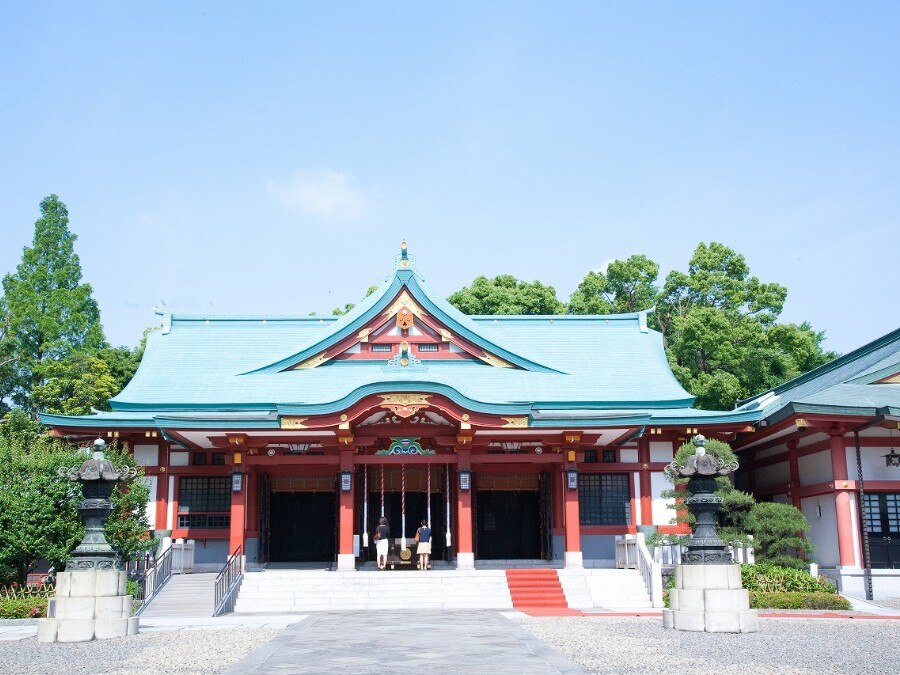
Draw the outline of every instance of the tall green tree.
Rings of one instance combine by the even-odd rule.
[[[571,314],[598,314],[635,312],[652,308],[656,301],[658,290],[656,284],[659,272],[659,265],[643,255],[633,255],[625,260],[617,260],[610,263],[605,274],[600,271],[590,271],[573,293],[568,303],[567,312]]]
[[[337,307],[332,310],[332,315],[339,316],[347,313],[356,307],[356,303],[346,303],[343,308]],[[368,297],[378,290],[378,286],[373,285],[368,287],[363,299]],[[310,314],[314,315],[315,313]]]
[[[78,484],[58,475],[59,469],[82,463],[86,458],[84,453],[61,441],[44,437],[12,437],[0,433],[0,584],[12,582],[24,583],[28,574],[41,559],[47,560],[58,570],[63,568],[70,553],[84,535],[84,527],[76,508],[83,496]],[[116,489],[111,498],[114,509],[105,528],[107,539],[124,559],[135,559],[154,545],[149,535],[146,514],[149,492],[145,479],[140,474]],[[126,465],[134,466],[133,456],[116,448],[110,448],[106,454],[116,466]]]
[[[45,382],[44,364],[48,361],[62,359],[81,349],[99,349],[105,346],[98,307],[89,284],[83,283],[80,262],[74,248],[76,237],[69,229],[68,210],[56,195],[50,195],[40,203],[41,217],[36,221],[32,245],[24,249],[22,259],[14,273],[3,278],[3,296],[0,302],[0,400],[9,399],[33,415],[38,412],[32,393]]]
[[[465,314],[476,315],[547,315],[560,314],[565,311],[565,305],[558,299],[554,288],[536,281],[526,282],[518,279],[511,275],[500,275],[492,279],[482,276],[477,277],[470,286],[465,287],[454,293],[448,298],[449,302]]]
[[[836,356],[822,349],[823,333],[813,331],[809,324],[776,324],[787,295],[787,289],[778,283],[764,283],[751,274],[744,257],[723,244],[713,242],[709,244],[701,243],[695,250],[686,272],[674,271],[669,274],[658,298],[655,320],[664,335],[668,357],[674,373],[684,387],[696,396],[699,408],[731,409],[737,400],[763,391],[826,362]]]

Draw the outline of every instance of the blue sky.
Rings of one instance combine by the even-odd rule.
[[[157,306],[179,313],[327,313],[383,279],[404,236],[430,286],[447,295],[480,274],[508,273],[553,284],[564,300],[588,270],[642,252],[668,270],[685,267],[698,241],[722,241],[746,255],[754,275],[789,287],[784,321],[808,321],[828,334],[827,348],[845,352],[896,328],[900,215],[900,3],[863,3],[419,3],[4,3],[0,4],[0,272],[12,271],[31,237],[41,198],[55,191],[68,205],[86,280],[93,284],[110,342],[135,345]]]

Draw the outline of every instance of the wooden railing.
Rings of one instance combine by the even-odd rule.
[[[223,614],[233,612],[236,599],[244,574],[244,563],[243,546],[238,546],[228,559],[216,578],[215,583],[214,616],[219,616]]]

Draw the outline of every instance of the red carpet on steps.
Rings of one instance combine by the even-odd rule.
[[[513,606],[517,610],[532,616],[573,616],[582,615],[581,611],[569,609],[555,569],[551,569],[506,569],[507,582],[510,590]]]

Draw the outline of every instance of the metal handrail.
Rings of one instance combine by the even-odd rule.
[[[136,612],[137,616],[146,608],[149,603],[159,592],[172,576],[172,548],[168,547],[160,557],[154,560],[152,565],[147,568],[145,572],[136,579],[138,591],[134,598],[142,604]]]
[[[224,566],[215,579],[214,616],[219,616],[225,613],[233,612],[237,594],[244,575],[244,564],[243,545],[239,545],[229,557]]]

